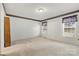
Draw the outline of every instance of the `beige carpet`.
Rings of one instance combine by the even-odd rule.
[[[75,56],[79,55],[79,47],[77,46],[66,44],[57,42],[42,38],[33,38],[33,39],[18,41],[16,41],[14,45],[10,47],[2,49],[2,53],[3,55],[12,56]]]

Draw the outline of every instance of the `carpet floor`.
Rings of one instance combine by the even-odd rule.
[[[27,40],[16,41],[13,46],[6,48],[5,48],[1,50],[1,54],[8,56],[79,56],[79,47],[74,45],[67,44],[54,41],[51,41],[51,40],[39,37],[37,38],[35,38]]]

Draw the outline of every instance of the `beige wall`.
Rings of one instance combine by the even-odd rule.
[[[72,37],[72,38],[67,37],[63,37],[63,31],[62,18],[67,16],[71,16],[69,15],[68,15],[61,17],[49,20],[48,19],[47,28],[47,32],[43,33],[42,36],[47,38],[50,39],[58,41],[62,41],[63,42],[75,44],[79,45],[79,40],[78,42],[79,35],[79,13],[75,13],[70,15],[74,15],[77,14],[78,15],[77,19],[78,18],[77,26],[76,31],[77,37],[76,38]]]
[[[3,48],[4,48],[4,18],[5,14],[2,4],[0,2],[0,13],[1,11],[0,16],[0,47]]]
[[[40,22],[30,20],[19,18],[14,17],[10,17],[10,21],[11,27],[10,25],[11,29],[11,39],[12,43],[13,41],[26,39],[27,40],[29,38],[33,38],[39,36],[40,36]]]

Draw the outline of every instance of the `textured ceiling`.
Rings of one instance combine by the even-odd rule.
[[[5,3],[4,5],[7,13],[10,14],[19,16],[31,18],[39,20],[41,20],[52,17],[63,14],[67,13],[72,11],[79,10],[79,3]],[[41,12],[41,13],[36,11],[36,9],[40,9],[38,8],[45,8],[45,12]]]

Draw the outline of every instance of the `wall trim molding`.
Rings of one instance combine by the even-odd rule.
[[[7,11],[6,13],[6,9],[4,3],[2,3],[2,5],[6,16]]]
[[[51,17],[41,20],[34,19],[26,17],[24,17],[16,15],[8,14],[5,7],[4,3],[2,3],[4,10],[6,15],[9,16],[20,18],[30,20],[41,22],[49,20],[60,17],[71,14],[79,12],[79,10],[74,11],[62,14],[57,16]]]
[[[15,15],[9,14],[7,13],[4,3],[2,3],[4,11],[6,15],[6,16],[10,16],[20,18],[29,20],[41,22],[41,20],[34,19],[25,17]]]
[[[5,15],[10,16],[20,18],[30,20],[41,22],[42,21],[30,18],[20,16],[9,14],[7,14]]]
[[[79,12],[79,10],[75,10],[77,11],[74,11],[63,14],[57,16],[51,17],[40,21],[45,21],[49,20],[60,17],[71,14]]]

